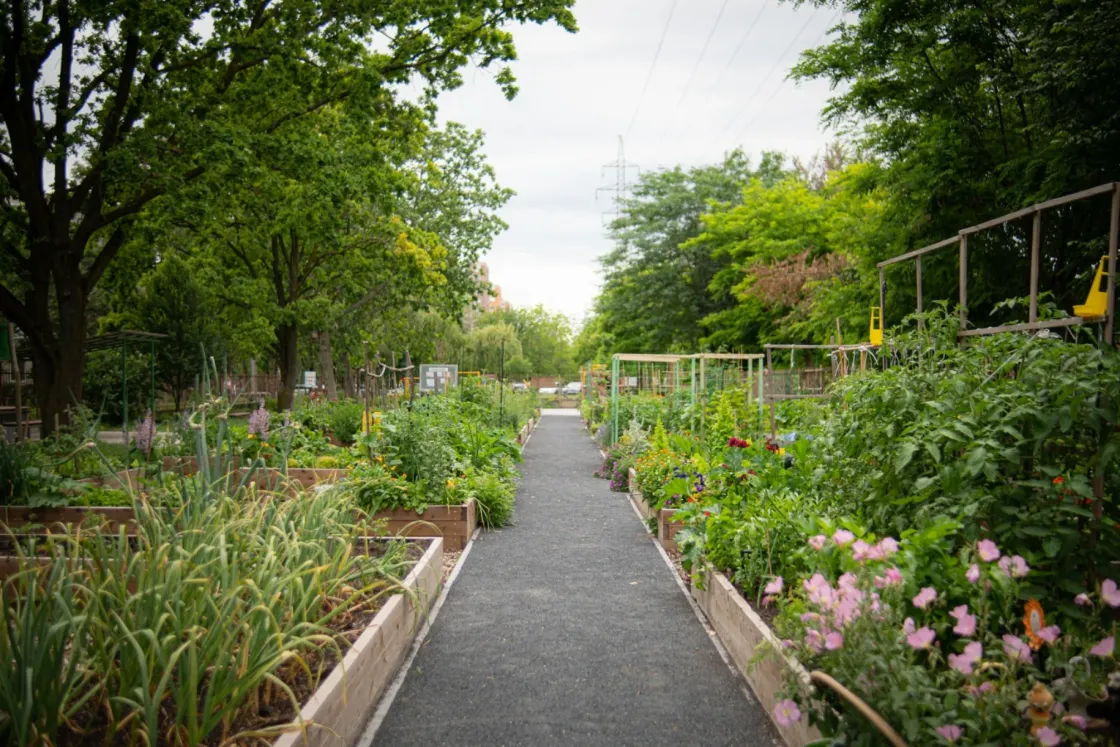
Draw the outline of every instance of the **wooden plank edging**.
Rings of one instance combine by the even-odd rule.
[[[788,747],[803,747],[822,738],[820,732],[808,723],[808,714],[803,712],[801,720],[788,727],[783,727],[773,721],[773,709],[778,700],[778,693],[786,687],[787,672],[791,671],[799,678],[806,694],[812,689],[807,672],[800,663],[784,654],[781,642],[731,583],[725,575],[709,568],[705,573],[705,589],[700,589],[696,583],[692,583],[692,596],[707,618],[736,665],[743,673],[756,697]],[[772,648],[772,652],[754,661],[763,642]]]
[[[677,545],[675,541],[675,536],[684,526],[683,522],[674,520],[674,517],[679,509],[663,508],[658,513],[658,540],[666,551],[677,551]]]
[[[305,723],[303,729],[282,735],[272,743],[272,747],[335,747],[354,744],[361,735],[382,693],[395,676],[439,591],[442,584],[442,538],[433,538],[428,549],[406,577],[404,585],[417,596],[418,600],[406,593],[393,595],[376,615],[342,660],[303,705],[300,716]]]
[[[646,501],[642,493],[637,487],[637,476],[634,469],[630,467],[628,475],[628,494],[632,503],[643,519],[647,521],[657,515],[655,511]]]

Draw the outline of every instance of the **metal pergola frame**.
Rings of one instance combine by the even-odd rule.
[[[127,384],[127,355],[129,342],[135,343],[138,348],[147,343],[149,348],[150,387],[149,408],[154,414],[155,408],[155,345],[169,336],[165,334],[128,330],[123,330],[96,336],[86,340],[85,353],[121,347],[121,378],[123,417],[122,432],[126,448],[129,442]]]
[[[959,248],[959,304],[960,324],[959,337],[988,335],[1006,332],[1030,331],[1079,325],[1104,320],[1104,338],[1111,343],[1113,335],[1115,311],[1115,278],[1118,236],[1120,232],[1120,182],[1109,182],[1095,187],[1039,203],[960,230],[957,235],[878,263],[880,307],[885,310],[885,269],[892,264],[915,260],[917,298],[916,309],[920,316],[923,311],[922,275],[921,256],[955,245]],[[1108,278],[1106,314],[1103,318],[1086,319],[1075,316],[1063,319],[1039,321],[1037,304],[1040,258],[1042,211],[1110,192],[1112,196],[1108,237]],[[968,236],[1027,216],[1032,216],[1029,316],[1029,322],[976,329],[967,329],[967,296]]]

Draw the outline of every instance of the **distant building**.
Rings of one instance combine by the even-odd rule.
[[[511,304],[502,298],[501,289],[499,285],[491,285],[489,281],[489,271],[487,263],[480,263],[475,272],[475,280],[481,287],[476,298],[479,309],[484,312],[511,309]]]

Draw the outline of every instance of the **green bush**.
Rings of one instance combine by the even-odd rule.
[[[101,411],[103,420],[112,424],[120,424],[123,418],[122,379],[122,359],[120,349],[95,351],[87,354],[83,380],[83,402],[95,412]],[[147,355],[137,352],[126,355],[127,386],[129,425],[131,431],[142,420],[150,404],[151,383],[150,363]]]
[[[327,404],[326,417],[326,426],[338,440],[345,444],[353,443],[362,425],[363,404],[356,401],[344,400]]]

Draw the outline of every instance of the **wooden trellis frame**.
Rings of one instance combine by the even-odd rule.
[[[924,255],[955,245],[959,253],[959,304],[960,324],[959,337],[964,337],[1077,326],[1081,324],[1104,321],[1104,338],[1111,343],[1113,336],[1115,309],[1115,278],[1118,236],[1120,232],[1120,182],[1109,182],[1095,187],[1039,203],[1002,216],[960,230],[957,235],[916,250],[877,263],[879,274],[879,295],[880,307],[885,310],[885,268],[891,265],[913,260],[915,264],[917,297],[916,310],[920,315],[923,311],[922,267],[921,260]],[[1086,319],[1077,316],[1061,319],[1038,321],[1038,291],[1042,214],[1046,210],[1110,192],[1112,197],[1108,237],[1108,276],[1106,313],[1103,318]],[[1029,322],[967,330],[968,236],[1032,215],[1029,315]]]

